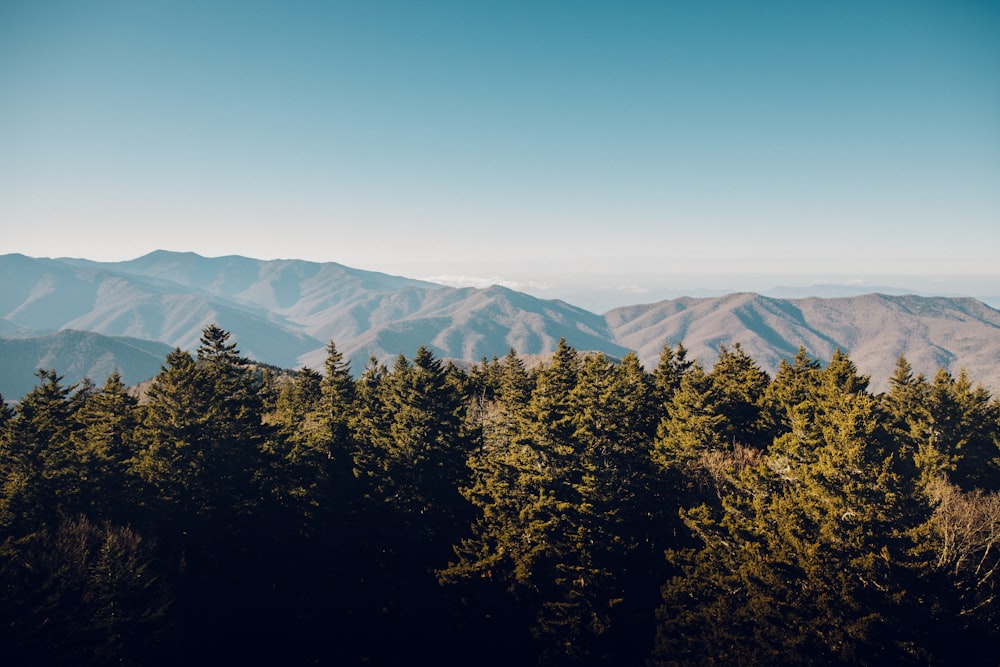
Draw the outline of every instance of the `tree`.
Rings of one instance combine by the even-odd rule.
[[[697,363],[683,376],[680,385],[674,393],[665,415],[659,426],[653,452],[654,460],[664,468],[681,470],[697,461],[703,453],[721,450],[731,447],[724,434],[728,431],[727,418],[720,410],[721,398],[717,384]]]
[[[655,469],[650,453],[659,417],[651,376],[642,368],[636,356],[630,353],[615,365],[599,354],[584,359],[577,383],[571,394],[576,404],[574,440],[577,452],[573,475],[580,501],[571,518],[576,527],[569,551],[572,560],[563,564],[572,575],[569,580],[586,584],[569,587],[564,596],[580,619],[592,619],[572,640],[575,645],[570,655],[577,659],[614,664],[630,664],[643,660],[652,631],[651,615],[657,603],[655,593],[657,584],[665,575],[662,556],[664,541],[659,533],[663,524],[664,499],[656,488]]]
[[[151,519],[175,532],[205,557],[215,562],[214,568],[240,551],[248,549],[254,513],[262,494],[255,484],[255,474],[261,467],[263,445],[268,439],[257,389],[258,381],[226,333],[214,325],[206,327],[196,358],[178,349],[168,354],[165,367],[149,387],[142,425],[138,428],[139,449],[131,468],[148,486],[145,505]]]
[[[985,493],[979,489],[965,491],[941,478],[930,485],[928,490],[936,509],[930,523],[933,559],[923,576],[930,578],[935,574],[943,575],[945,581],[936,581],[934,604],[941,607],[937,615],[938,625],[942,632],[942,650],[954,653],[962,664],[987,664],[995,660],[995,646],[1000,633],[1000,611],[997,604],[998,586],[997,576],[1000,565],[1000,493]]]
[[[616,368],[599,354],[582,361],[575,350],[562,339],[549,364],[541,369],[523,413],[515,405],[524,398],[520,391],[500,392],[501,404],[492,411],[500,428],[485,427],[482,447],[469,458],[474,482],[463,492],[478,511],[470,536],[456,546],[457,560],[441,573],[442,581],[469,583],[481,578],[502,586],[534,617],[530,626],[547,662],[595,660],[608,646],[604,638],[612,622],[613,609],[622,599],[621,585],[610,568],[623,562],[625,547],[617,533],[624,520],[611,494],[622,491],[626,505],[635,480],[626,458],[635,445],[627,426],[650,423],[644,401],[629,402],[628,387],[618,381]],[[522,371],[512,359],[507,368],[511,387],[521,386]],[[517,430],[505,427],[511,413],[520,414]],[[636,360],[628,361],[627,372],[636,372]]]
[[[694,360],[687,360],[687,351],[679,341],[675,349],[670,347],[667,341],[662,349],[657,367],[653,372],[654,388],[655,395],[660,405],[666,406],[670,404],[674,393],[679,389],[684,375],[694,367]]]
[[[816,416],[817,430],[807,434],[787,433],[785,439],[797,439],[796,446],[780,442],[766,458],[745,468],[715,507],[705,503],[682,512],[683,520],[697,540],[696,546],[672,552],[670,558],[680,573],[666,584],[655,658],[656,664],[725,662],[745,664],[801,664],[839,662],[919,662],[928,658],[916,648],[921,616],[919,600],[907,590],[919,563],[914,554],[914,532],[927,520],[927,506],[919,501],[912,472],[883,427],[877,400],[865,392],[866,378],[859,376],[847,356],[840,354],[816,379],[814,396],[799,403],[813,402],[807,411]]]
[[[391,374],[380,387],[379,397],[388,422],[372,432],[374,436],[358,453],[355,464],[370,480],[378,497],[400,512],[410,526],[433,533],[445,530],[451,523],[457,488],[464,476],[464,463],[467,452],[461,436],[461,399],[449,381],[440,361],[423,345],[417,352],[412,365],[401,354]]]
[[[91,393],[75,413],[75,419],[79,426],[70,436],[75,450],[76,467],[81,478],[80,485],[86,490],[82,508],[92,516],[125,521],[131,516],[134,500],[128,475],[129,463],[137,452],[134,437],[138,422],[137,399],[130,394],[119,373],[114,370],[100,390]]]
[[[15,414],[14,410],[10,407],[4,399],[2,394],[0,394],[0,434],[14,416]]]
[[[279,391],[274,410],[269,418],[276,428],[265,448],[270,460],[267,487],[276,500],[288,513],[288,522],[295,523],[297,530],[311,530],[305,526],[313,523],[317,509],[325,504],[326,463],[330,456],[330,443],[322,423],[322,376],[309,367],[303,367],[292,379],[284,383]]]
[[[720,402],[718,412],[726,419],[719,424],[724,426],[722,436],[734,445],[738,442],[761,450],[767,446],[773,436],[764,413],[765,393],[771,379],[742,348],[737,342],[730,351],[725,345],[720,345],[718,358],[709,374]]]
[[[62,385],[62,378],[55,371],[40,369],[36,374],[40,381],[21,401],[14,416],[7,416],[5,427],[0,434],[0,527],[5,537],[26,535],[55,520],[60,511],[71,511],[79,501],[80,488],[74,479],[77,475],[69,436],[77,426],[73,418],[73,406],[69,399],[72,389]]]

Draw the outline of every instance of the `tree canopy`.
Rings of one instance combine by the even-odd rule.
[[[124,385],[118,372],[98,384],[64,385],[56,370],[39,370],[37,386],[14,404],[0,400],[0,635],[5,664],[383,664],[431,660],[436,664],[638,665],[707,664],[994,664],[1000,636],[996,574],[1000,561],[1000,401],[964,374],[917,375],[901,356],[885,393],[876,395],[845,352],[823,363],[801,348],[770,378],[738,344],[724,345],[712,369],[690,359],[682,345],[665,344],[657,367],[647,372],[632,353],[619,360],[576,350],[562,339],[552,357],[530,369],[515,351],[462,370],[424,346],[388,366],[374,359],[355,376],[332,340],[322,369],[263,370],[242,356],[230,333],[211,324],[194,352],[173,350],[143,395]]]

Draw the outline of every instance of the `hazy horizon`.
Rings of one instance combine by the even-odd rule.
[[[705,298],[743,292],[751,292],[780,298],[839,297],[878,292],[927,296],[968,297],[979,299],[994,308],[1000,309],[1000,277],[988,275],[873,274],[869,275],[807,272],[765,273],[728,271],[698,272],[698,263],[685,258],[635,258],[630,269],[601,270],[602,258],[590,258],[584,261],[542,262],[487,262],[465,263],[403,262],[364,266],[357,266],[334,260],[329,261],[356,269],[373,271],[455,287],[485,288],[498,285],[545,299],[557,299],[600,315],[617,307],[636,305],[683,297]],[[295,257],[264,258],[230,253],[223,255],[202,255],[207,258],[241,256],[256,260],[313,261]],[[105,259],[77,256],[57,257],[38,255],[53,259],[79,259],[103,262],[129,261],[142,256]],[[190,250],[171,250],[167,252],[195,252]]]

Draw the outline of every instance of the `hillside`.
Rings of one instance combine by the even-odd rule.
[[[56,333],[29,338],[0,338],[0,393],[8,400],[15,400],[31,390],[38,378],[34,375],[37,369],[56,370],[66,384],[74,384],[86,377],[99,384],[116,369],[126,384],[135,385],[156,375],[160,370],[165,357],[171,348],[161,343],[125,337],[111,337],[89,332],[63,330]]]
[[[829,359],[837,347],[848,352],[861,370],[872,376],[873,388],[882,390],[899,354],[904,354],[917,372],[932,375],[941,366],[955,374],[964,367],[974,380],[1000,389],[1000,312],[974,299],[875,294],[836,298],[777,298],[745,293],[708,298],[684,298],[617,308],[602,316],[557,300],[544,300],[502,287],[456,288],[328,263],[287,260],[265,261],[236,256],[208,258],[194,254],[158,251],[131,261],[106,263],[80,259],[40,259],[16,255],[0,256],[0,337],[26,339],[69,329],[157,342],[170,347],[194,349],[203,328],[213,322],[234,333],[242,352],[253,359],[283,367],[322,366],[327,343],[333,339],[358,373],[372,356],[387,363],[400,353],[410,355],[424,343],[439,357],[468,364],[513,350],[525,356],[548,355],[562,337],[580,351],[600,351],[618,359],[632,349],[652,369],[664,344],[681,342],[706,365],[712,365],[720,345],[738,342],[770,373],[801,346],[818,359]],[[15,363],[9,354],[0,374],[11,387],[34,381],[26,367],[46,357],[27,353]],[[91,362],[62,356],[57,371],[97,367]]]
[[[773,374],[782,359],[792,358],[800,346],[819,359],[829,359],[838,348],[847,352],[862,371],[871,376],[874,390],[884,390],[899,355],[904,355],[918,373],[932,376],[941,366],[956,374],[964,367],[975,381],[1000,389],[1000,312],[974,299],[872,294],[841,298],[774,299],[754,294],[736,294],[710,299],[679,299],[613,310],[605,316],[617,342],[636,351],[647,368],[655,364],[664,341],[683,342],[693,356],[711,364],[720,344],[738,343],[767,370]]]

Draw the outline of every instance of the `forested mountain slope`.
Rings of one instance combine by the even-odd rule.
[[[770,374],[802,346],[821,360],[829,360],[837,348],[850,353],[862,371],[872,376],[874,389],[884,389],[896,357],[904,353],[918,373],[933,375],[940,366],[955,374],[964,369],[989,387],[1000,388],[1000,312],[972,299],[871,294],[847,298],[778,299],[752,294],[734,294],[713,298],[680,298],[658,303],[617,308],[601,316],[557,300],[544,300],[501,287],[460,289],[328,263],[282,260],[263,261],[236,256],[208,258],[191,253],[158,251],[128,262],[105,263],[79,259],[38,259],[17,255],[0,256],[0,336],[22,338],[68,329],[139,338],[191,350],[209,322],[240,332],[242,349],[249,358],[288,368],[321,365],[326,344],[334,340],[357,374],[372,356],[385,362],[425,344],[440,357],[467,365],[514,350],[528,358],[549,356],[562,337],[581,350],[601,351],[616,359],[633,349],[648,369],[664,343],[682,343],[706,365],[715,361],[721,344],[741,343]],[[0,378],[14,371],[0,367]],[[22,377],[19,386],[31,382],[33,377]]]

